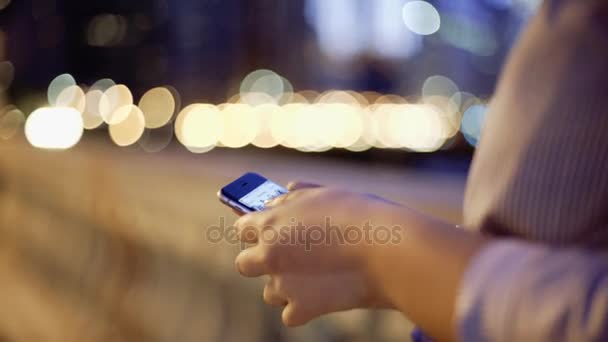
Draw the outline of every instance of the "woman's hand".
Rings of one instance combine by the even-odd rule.
[[[240,273],[249,277],[271,275],[264,289],[263,298],[270,305],[285,306],[282,317],[285,325],[292,326],[300,325],[323,314],[356,308],[377,307],[386,307],[390,306],[368,274],[365,261],[371,245],[382,243],[395,243],[402,237],[400,228],[383,225],[388,211],[395,209],[395,204],[376,197],[347,191],[300,183],[291,185],[289,193],[274,200],[265,211],[247,214],[241,217],[235,224],[241,240],[255,245],[240,252],[235,262]]]

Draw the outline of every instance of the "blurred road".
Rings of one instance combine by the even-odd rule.
[[[386,165],[336,160],[305,154],[280,154],[271,151],[218,149],[201,155],[192,154],[177,146],[172,146],[159,153],[148,154],[133,148],[119,148],[92,136],[68,151],[45,151],[32,148],[23,141],[3,142],[0,146],[0,334],[0,341],[147,341],[233,341],[302,340],[337,341],[342,339],[391,341],[404,339],[409,326],[403,318],[393,313],[356,311],[331,316],[299,329],[286,329],[280,326],[278,310],[268,308],[261,302],[261,281],[239,278],[232,264],[239,247],[225,243],[210,243],[206,237],[208,227],[220,224],[220,216],[230,225],[235,216],[216,200],[215,193],[223,185],[246,171],[255,171],[280,182],[296,179],[348,187],[358,191],[373,192],[458,222],[464,186],[464,177],[414,172]]]

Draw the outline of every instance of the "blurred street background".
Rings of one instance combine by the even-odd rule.
[[[262,300],[262,281],[240,278],[232,265],[240,246],[226,242],[213,243],[207,234],[211,227],[231,224],[236,217],[216,199],[216,190],[245,172],[255,171],[275,181],[304,180],[375,193],[458,223],[468,168],[483,126],[484,116],[506,57],[528,18],[535,13],[540,0],[139,0],[0,0],[0,341],[407,341],[412,325],[401,314],[385,311],[355,311],[330,315],[297,329],[282,327],[279,310],[267,307]]]

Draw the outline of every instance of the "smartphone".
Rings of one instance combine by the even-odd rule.
[[[264,210],[266,201],[287,193],[289,191],[282,186],[256,173],[249,172],[245,174],[229,184],[225,186],[218,191],[218,196],[221,202],[242,213],[246,213]]]

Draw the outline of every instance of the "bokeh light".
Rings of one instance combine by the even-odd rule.
[[[175,134],[179,141],[192,152],[199,153],[205,152],[211,150],[218,142],[223,132],[223,122],[220,111],[216,106],[209,104],[193,104],[184,108],[178,115],[175,122]]]
[[[73,85],[67,87],[62,90],[56,98],[54,106],[61,107],[70,107],[75,109],[81,113],[85,111],[86,101],[85,95],[81,87],[77,85]]]
[[[77,144],[81,137],[83,132],[83,123],[81,115],[78,111],[73,108],[65,107],[44,107],[36,110],[29,115],[25,124],[25,134],[28,141],[31,145],[39,148],[52,149],[67,149]]]
[[[435,75],[427,78],[423,84],[422,89],[422,97],[439,96],[450,98],[459,91],[459,89],[455,82],[449,78],[441,75]]]
[[[270,148],[279,144],[274,138],[271,131],[271,122],[273,121],[273,117],[283,115],[283,110],[281,106],[270,104],[264,104],[253,108],[253,114],[258,122],[259,126],[257,134],[252,142],[253,145],[260,148]]]
[[[87,129],[94,129],[100,126],[104,121],[100,111],[101,102],[107,102],[108,100],[105,94],[101,90],[96,89],[90,90],[86,93],[85,98],[86,103],[84,112],[82,113],[84,128]],[[108,106],[106,103],[104,106]]]
[[[464,113],[462,119],[461,131],[465,138],[468,143],[473,146],[477,146],[480,137],[484,122],[487,109],[485,105],[481,104],[477,104],[469,107]]]
[[[431,35],[439,30],[441,23],[440,15],[433,5],[425,1],[414,0],[405,3],[402,9],[402,15],[404,23],[409,30],[420,35]]]
[[[107,100],[100,101],[99,110],[104,121],[110,125],[119,123],[126,118],[126,115],[130,112],[123,110],[121,111],[117,110],[123,107],[133,105],[133,97],[130,90],[124,85],[120,84],[109,87],[104,93],[104,96]]]
[[[95,90],[99,90],[103,92],[104,92],[116,84],[112,79],[106,78],[102,78],[104,79],[100,79],[94,83],[93,83],[89,89],[89,91]]]
[[[114,143],[120,146],[128,146],[134,144],[143,134],[145,126],[145,120],[141,109],[134,105],[128,105],[120,107],[116,110],[114,116],[124,118],[118,122],[109,125],[109,133]]]
[[[257,114],[256,116],[251,105],[245,104],[229,104],[222,109],[221,114],[223,121],[223,133],[220,137],[220,143],[226,147],[237,148],[242,147],[253,142],[258,133],[258,128],[259,124]]]
[[[261,93],[266,94],[273,98],[276,102],[285,92],[293,92],[293,88],[289,82],[289,81],[271,70],[263,69],[258,69],[248,74],[241,83],[240,90],[241,99],[242,98],[246,99],[250,93]]]
[[[89,24],[87,31],[87,41],[89,45],[98,47],[115,46],[120,44],[124,40],[127,30],[127,21],[125,17],[119,15],[109,14],[102,14],[94,17]]]
[[[69,74],[61,74],[53,79],[48,86],[47,95],[48,102],[51,106],[56,105],[57,98],[66,88],[77,85],[73,76]]]
[[[391,141],[395,142],[401,147],[420,152],[431,152],[440,148],[445,141],[444,137],[441,113],[432,105],[402,105],[398,106],[390,113],[388,127]]]
[[[171,119],[175,110],[176,106],[175,100],[171,91],[164,87],[157,87],[147,91],[141,98],[139,102],[139,107],[142,111],[144,115],[147,128],[157,128],[163,126],[168,123]]]
[[[25,116],[20,110],[13,106],[9,105],[4,108],[0,111],[0,138],[6,140],[10,139],[15,136],[25,122]]]
[[[15,75],[15,71],[14,66],[10,61],[2,61],[4,62],[0,62],[0,91],[4,91],[8,89],[11,85],[13,81]]]

